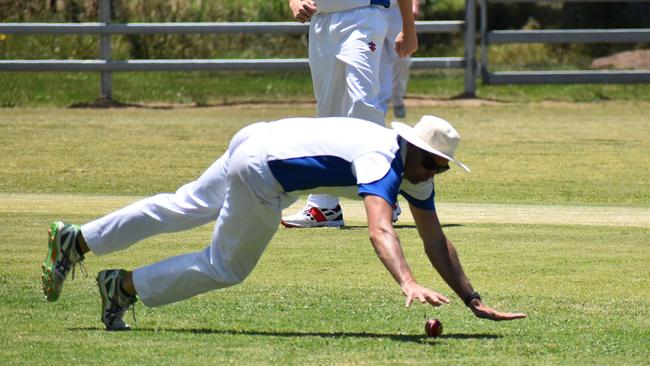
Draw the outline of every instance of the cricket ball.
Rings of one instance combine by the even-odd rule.
[[[427,336],[435,338],[441,335],[443,330],[443,326],[441,322],[437,319],[429,319],[425,324],[425,332]]]

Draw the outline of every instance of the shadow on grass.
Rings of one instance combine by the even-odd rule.
[[[382,334],[378,333],[356,332],[333,332],[329,333],[325,332],[267,331],[202,328],[173,328],[169,329],[143,328],[134,328],[132,331],[140,333],[172,333],[195,334],[232,335],[262,336],[269,337],[285,337],[289,338],[300,337],[313,337],[338,339],[353,338],[378,339],[388,339],[403,342],[410,342],[424,344],[435,344],[435,341],[441,339],[498,339],[502,336],[491,334],[474,334],[460,333],[444,334],[435,339],[422,335]],[[105,331],[104,328],[94,327],[79,327],[75,328],[67,328],[71,331]]]
[[[114,99],[100,97],[91,102],[82,102],[69,105],[68,108],[75,109],[85,109],[132,108],[162,110],[167,110],[185,108],[227,107],[231,106],[260,105],[287,105],[288,101],[281,99],[275,100],[271,99],[267,100],[263,99],[224,101],[223,102],[209,103],[201,101],[197,101],[180,104],[168,103],[126,103],[118,101]],[[310,99],[306,100],[299,99],[291,101],[291,105],[301,104],[306,105],[314,105],[315,101]]]
[[[367,225],[346,225],[341,227],[337,228],[340,230],[350,230],[367,229]],[[410,224],[396,224],[392,226],[396,229],[412,229],[417,228],[416,225]],[[465,225],[462,224],[443,224],[441,225],[443,228],[456,227],[460,227]]]

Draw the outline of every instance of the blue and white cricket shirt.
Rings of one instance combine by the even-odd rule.
[[[299,195],[303,193],[321,193],[358,199],[368,194],[380,196],[393,206],[397,201],[397,194],[401,193],[409,203],[423,209],[434,210],[434,189],[432,180],[416,184],[411,183],[403,178],[406,145],[395,131],[370,122],[353,118],[334,117],[330,118],[293,118],[270,122],[264,130],[263,147],[271,173],[286,193],[293,195]]]

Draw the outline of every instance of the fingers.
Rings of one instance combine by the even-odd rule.
[[[402,58],[403,58],[411,55],[414,51],[415,50],[411,51],[405,46],[404,41],[397,41],[395,44],[395,51],[401,59]]]
[[[439,306],[450,303],[449,299],[443,295],[424,288],[423,288],[418,291],[415,291],[407,293],[407,297],[405,305],[406,307],[410,307],[410,306],[415,299],[419,300],[423,304],[427,303],[433,306]]]
[[[303,2],[300,7],[294,9],[294,18],[299,21],[303,23],[310,20],[312,16],[316,11],[316,7],[310,2]]]
[[[498,320],[511,320],[522,319],[527,317],[527,314],[523,313],[502,313],[499,318],[501,318]]]
[[[433,306],[440,306],[444,304],[449,304],[450,300],[446,297],[443,295],[436,293],[434,293],[428,296],[427,295],[426,302],[427,302]]]
[[[522,313],[504,313],[496,311],[490,308],[486,307],[482,309],[473,309],[477,317],[497,321],[506,321],[526,318],[528,314]]]
[[[402,42],[397,43],[395,48],[396,52],[400,58],[403,58],[409,55],[409,54],[407,51],[404,41],[400,41]]]
[[[407,296],[406,302],[405,303],[405,307],[409,308],[413,300],[413,296],[410,292]]]
[[[451,301],[445,296],[441,294],[437,294],[439,293],[436,294],[441,301],[446,304],[449,304]]]

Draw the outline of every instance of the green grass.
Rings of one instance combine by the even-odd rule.
[[[512,104],[476,107],[461,105],[435,105],[410,108],[408,122],[414,123],[421,114],[437,114],[453,122],[463,139],[457,156],[472,168],[471,175],[455,170],[441,176],[437,192],[440,200],[457,202],[618,204],[647,205],[650,200],[650,153],[650,126],[647,119],[648,103],[609,102],[592,104]],[[293,106],[252,104],[231,107],[156,109],[6,109],[0,121],[0,192],[41,192],[145,195],[172,190],[197,176],[224,151],[231,136],[244,125],[255,121],[272,120],[284,117],[313,115],[315,107],[311,103]]]
[[[296,101],[314,101],[310,72],[284,72],[130,72],[113,74],[113,96],[116,101],[129,104],[180,104],[206,106],[257,101],[277,102]],[[76,73],[0,72],[0,107],[61,107],[94,102],[99,96],[99,73]],[[493,86],[482,85],[479,80],[477,84],[477,96],[482,99],[506,102],[564,101],[568,102],[621,101],[647,101],[650,94],[650,84],[600,84],[578,85],[515,85]],[[465,91],[462,71],[435,71],[413,70],[408,89],[409,97],[417,99],[450,99]]]
[[[253,274],[240,286],[199,296],[185,302],[157,308],[138,307],[134,332],[108,333],[102,330],[94,276],[100,268],[135,268],[176,254],[203,249],[210,237],[211,225],[149,239],[123,252],[87,259],[88,277],[79,274],[66,284],[62,298],[55,304],[46,303],[40,291],[39,266],[45,254],[47,222],[57,219],[83,223],[113,210],[136,196],[171,190],[196,176],[225,149],[229,137],[246,122],[313,113],[314,106],[247,105],[215,108],[77,110],[49,108],[3,109],[0,115],[0,193],[34,193],[27,204],[0,197],[0,314],[0,359],[7,364],[129,364],[381,364],[520,365],[524,364],[635,365],[648,363],[650,334],[649,227],[569,225],[545,225],[523,221],[516,224],[456,223],[441,217],[447,235],[455,242],[468,275],[487,303],[504,311],[525,311],[528,319],[500,324],[474,318],[428,265],[415,229],[404,219],[397,228],[413,273],[422,283],[452,297],[453,303],[438,309],[417,305],[405,310],[399,289],[373,252],[361,217],[351,217],[349,229],[279,230]],[[650,195],[648,181],[650,128],[646,119],[647,103],[610,102],[591,104],[514,104],[476,107],[447,105],[411,108],[409,123],[422,113],[436,113],[453,121],[464,137],[458,156],[474,170],[470,175],[453,170],[441,177],[437,185],[439,202],[494,202],[561,203],[649,207]],[[424,337],[425,317],[440,319],[444,325],[443,336],[435,340]],[[51,204],[52,194],[59,194],[60,204]],[[81,194],[96,198],[80,201]]]
[[[467,225],[447,228],[446,233],[455,240],[468,274],[489,304],[502,309],[527,311],[529,319],[508,323],[495,323],[475,319],[458,300],[437,310],[420,305],[405,310],[399,290],[375,256],[367,240],[365,228],[342,230],[280,230],[252,275],[241,286],[206,294],[185,302],[153,309],[137,306],[136,330],[127,334],[106,333],[100,327],[97,297],[92,276],[100,268],[138,266],[168,256],[201,248],[210,235],[210,227],[148,240],[122,254],[87,258],[90,275],[67,282],[63,298],[56,304],[45,303],[38,288],[37,266],[44,254],[45,223],[57,217],[44,210],[16,215],[3,214],[3,268],[0,280],[0,308],[5,315],[0,322],[1,356],[8,364],[61,363],[73,359],[83,365],[102,358],[108,364],[213,364],[227,362],[238,364],[426,364],[436,363],[449,364],[644,364],[649,355],[646,343],[650,335],[648,270],[647,229],[522,225]],[[430,271],[413,228],[398,229],[408,258],[418,279],[448,295],[451,291]],[[436,317],[444,323],[444,336],[434,341],[423,336],[424,317]],[[93,218],[68,212],[64,217],[80,222]],[[23,243],[19,249],[5,243]]]

